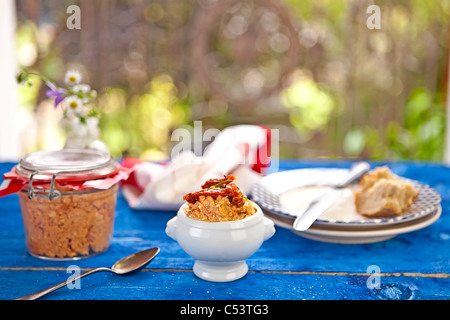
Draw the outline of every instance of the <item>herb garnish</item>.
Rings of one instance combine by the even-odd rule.
[[[232,180],[226,180],[222,181],[210,187],[211,188],[215,188],[220,186],[225,183],[234,181]],[[223,186],[220,188],[224,188]]]

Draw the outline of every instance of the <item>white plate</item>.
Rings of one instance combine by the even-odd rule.
[[[348,244],[356,244],[371,243],[383,241],[390,239],[400,234],[411,232],[424,228],[432,224],[440,217],[442,210],[440,206],[435,209],[435,211],[428,215],[421,218],[389,226],[375,226],[370,230],[364,228],[349,230],[320,226],[316,227],[312,226],[306,231],[300,232],[292,229],[292,223],[284,217],[268,213],[266,216],[271,219],[278,226],[290,229],[296,234],[309,239],[325,242]]]
[[[251,194],[252,200],[256,202],[265,210],[277,215],[294,218],[308,206],[310,202],[325,192],[327,186],[337,183],[346,175],[348,169],[338,169],[319,168],[315,169],[301,169],[284,171],[269,175],[261,179],[254,187]],[[421,218],[434,212],[441,202],[441,196],[429,186],[413,180],[409,180],[419,191],[419,196],[411,207],[401,216],[390,218],[370,218],[360,215],[356,210],[354,203],[354,191],[359,187],[355,184],[344,190],[342,197],[316,220],[314,225],[343,226],[350,228],[365,226],[370,227],[375,226],[387,226],[410,221]]]

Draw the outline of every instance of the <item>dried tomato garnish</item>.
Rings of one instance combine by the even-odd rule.
[[[237,177],[230,175],[228,175],[223,178],[219,179],[211,179],[206,181],[201,187],[202,189],[218,187],[224,187],[231,182],[233,182],[236,178]]]
[[[244,204],[246,197],[242,193],[238,187],[232,182],[237,178],[233,176],[229,175],[221,179],[211,179],[205,182],[202,186],[202,190],[195,192],[186,194],[183,198],[186,201],[190,203],[194,203],[198,200],[200,196],[210,196],[216,198],[219,196],[228,197],[232,204],[240,206]]]

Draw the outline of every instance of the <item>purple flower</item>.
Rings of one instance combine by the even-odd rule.
[[[51,89],[46,91],[46,96],[50,98],[53,97],[55,98],[55,109],[64,99],[66,94],[66,90],[57,87],[53,84],[49,82],[46,82],[46,85]]]

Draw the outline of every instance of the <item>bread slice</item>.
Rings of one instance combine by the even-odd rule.
[[[355,193],[355,204],[357,212],[368,217],[391,217],[398,216],[404,213],[407,208],[415,201],[419,193],[412,184],[399,177],[394,174],[386,167],[380,167],[371,171],[362,177],[360,184],[361,189]]]

